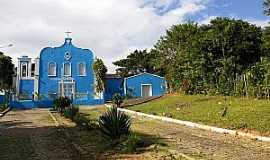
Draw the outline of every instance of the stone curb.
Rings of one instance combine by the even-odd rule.
[[[184,121],[170,118],[161,116],[152,115],[134,111],[126,109],[120,108],[117,109],[120,111],[125,112],[129,114],[138,116],[145,117],[153,119],[160,120],[165,122],[169,122],[182,125],[193,128],[197,128],[213,132],[221,133],[226,134],[237,136],[247,137],[248,138],[262,141],[266,142],[270,142],[270,137],[267,137],[255,135],[252,134],[239,131],[226,129],[222,128],[215,127],[201,124],[195,123],[188,121]],[[106,104],[104,105],[109,108],[113,106]]]
[[[8,107],[8,108],[4,110],[4,111],[0,113],[0,117],[2,117],[8,112],[11,110],[11,107]]]

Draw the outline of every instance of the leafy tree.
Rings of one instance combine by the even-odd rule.
[[[105,65],[101,59],[97,58],[96,58],[94,63],[93,65],[93,69],[95,74],[96,80],[96,86],[95,84],[96,92],[98,93],[102,93],[100,92],[104,91],[105,87],[105,77],[107,70],[107,69]]]
[[[270,26],[268,26],[263,29],[263,33],[262,37],[263,45],[262,50],[263,48],[263,55],[267,57],[270,57]]]
[[[134,52],[130,53],[127,57],[127,58],[117,61],[113,62],[113,64],[119,67],[121,67],[117,69],[117,73],[124,77],[131,75],[134,75],[139,73],[146,72],[153,73],[154,71],[154,70],[153,66],[149,63],[153,55],[152,55],[145,50],[135,50]]]
[[[12,58],[8,56],[4,55],[4,53],[0,52],[0,90],[10,90],[12,85],[13,78],[14,72],[14,65],[12,63]]]
[[[270,0],[265,0],[263,4],[264,6],[264,11],[265,15],[266,15],[270,16]]]
[[[186,92],[192,88],[193,88],[192,81],[193,83],[199,74],[200,70],[199,60],[198,60],[200,56],[199,51],[199,47],[197,47],[198,41],[201,34],[198,25],[190,22],[191,23],[176,25],[172,26],[168,31],[167,29],[166,35],[161,38],[150,52],[156,57],[152,61],[156,70],[160,71],[160,74],[164,74],[168,82],[171,91],[176,91],[181,86],[186,85],[182,88]]]

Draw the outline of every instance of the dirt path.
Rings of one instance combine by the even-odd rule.
[[[13,110],[6,114],[4,117],[0,118],[0,160],[16,160],[21,159],[25,160],[29,159],[42,160],[66,160],[75,159],[76,155],[73,155],[68,143],[66,143],[62,133],[54,125],[54,123],[49,114],[48,109],[35,109],[31,110]]]

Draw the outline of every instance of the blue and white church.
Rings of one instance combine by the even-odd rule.
[[[124,96],[133,97],[141,97],[160,96],[166,93],[166,82],[164,78],[159,76],[148,73],[143,73],[133,76],[123,78],[116,75],[107,75],[106,78],[105,90],[101,93],[97,93],[95,90],[95,83],[96,85],[95,75],[93,69],[93,65],[95,58],[94,53],[89,49],[78,48],[72,44],[72,38],[65,38],[64,44],[58,47],[47,47],[42,49],[38,57],[34,59],[27,56],[18,57],[18,62],[16,82],[16,94],[10,105],[15,108],[51,107],[53,104],[53,100],[61,96],[70,98],[75,105],[94,105],[103,104],[107,101],[110,100],[115,93],[119,93]]]
[[[47,47],[42,49],[38,57],[34,59],[32,59],[27,56],[18,57],[18,62],[16,86],[16,98],[19,100],[34,100],[25,105],[36,106],[50,106],[55,98],[59,96],[66,96],[73,100],[73,104],[84,105],[104,104],[103,93],[95,93],[95,76],[92,67],[94,60],[94,53],[89,49],[78,48],[72,44],[72,38],[65,38],[64,44],[59,47]]]

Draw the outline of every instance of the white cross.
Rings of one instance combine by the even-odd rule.
[[[67,30],[65,33],[67,34],[67,38],[70,38],[70,34],[73,33]]]

